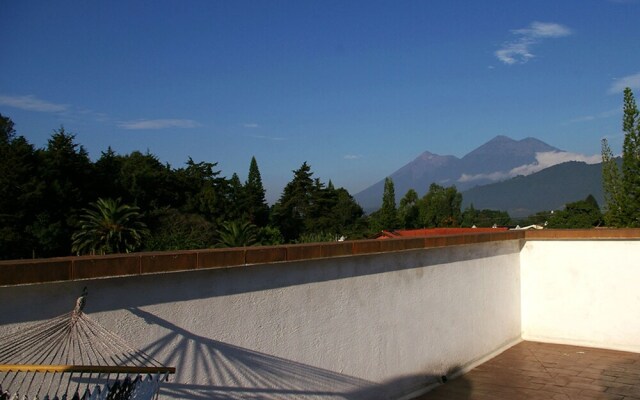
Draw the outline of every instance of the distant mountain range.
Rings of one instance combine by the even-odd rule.
[[[443,186],[455,185],[463,194],[463,206],[473,203],[476,208],[488,208],[508,211],[515,217],[528,215],[537,211],[561,208],[567,202],[583,199],[589,194],[593,194],[600,203],[602,199],[600,165],[588,164],[581,162],[560,163],[562,160],[571,159],[571,154],[558,149],[534,138],[527,138],[518,141],[505,136],[497,136],[461,158],[437,155],[427,151],[390,175],[393,180],[398,201],[412,187],[421,196],[426,193],[430,184],[435,182]],[[365,210],[371,211],[380,207],[384,185],[384,178],[368,188],[358,193],[354,197]]]
[[[490,209],[507,211],[511,217],[518,218],[529,216],[539,211],[562,209],[566,203],[585,199],[589,194],[593,195],[601,207],[604,205],[604,199],[601,170],[602,164],[587,164],[583,162],[571,161],[546,168],[539,172],[526,176],[519,176],[502,182],[475,187],[463,192],[463,209],[472,204],[477,209]]]

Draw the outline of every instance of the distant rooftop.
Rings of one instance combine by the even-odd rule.
[[[410,237],[425,237],[432,236],[451,235],[470,234],[506,231],[509,229],[505,227],[487,228],[477,228],[428,228],[422,229],[400,230],[393,230],[389,231],[385,230],[381,231],[375,239],[403,238]]]

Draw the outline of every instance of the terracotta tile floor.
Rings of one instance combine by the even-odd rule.
[[[449,382],[418,398],[420,400],[459,400],[534,399],[571,400],[590,399],[623,400],[640,399],[640,354],[591,348],[530,342],[520,343],[462,376]]]

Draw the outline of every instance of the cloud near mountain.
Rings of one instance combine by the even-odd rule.
[[[472,174],[462,173],[457,182],[462,183],[469,183],[479,181],[490,181],[495,182],[500,181],[518,176],[526,176],[535,173],[552,166],[571,161],[576,161],[583,162],[587,164],[596,164],[602,161],[600,155],[595,155],[589,156],[577,153],[558,151],[551,151],[547,152],[537,152],[535,155],[536,160],[532,163],[526,164],[513,168],[508,171],[497,171],[489,173]]]
[[[450,155],[443,156],[426,151],[410,162],[388,176],[394,180],[397,202],[410,189],[414,189],[421,195],[427,191],[431,182],[446,186],[455,184],[459,191],[465,191],[476,186],[487,185],[519,176],[530,175],[554,166],[572,161],[593,164],[601,162],[599,155],[590,156],[564,151],[531,137],[518,140],[499,135],[460,158]],[[384,188],[384,178],[354,196],[361,206],[368,211],[377,209],[380,205]]]

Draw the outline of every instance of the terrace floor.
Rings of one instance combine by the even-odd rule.
[[[460,377],[450,381],[415,400],[460,400],[533,399],[570,400],[589,399],[622,400],[640,399],[640,354],[592,348],[523,341]]]

